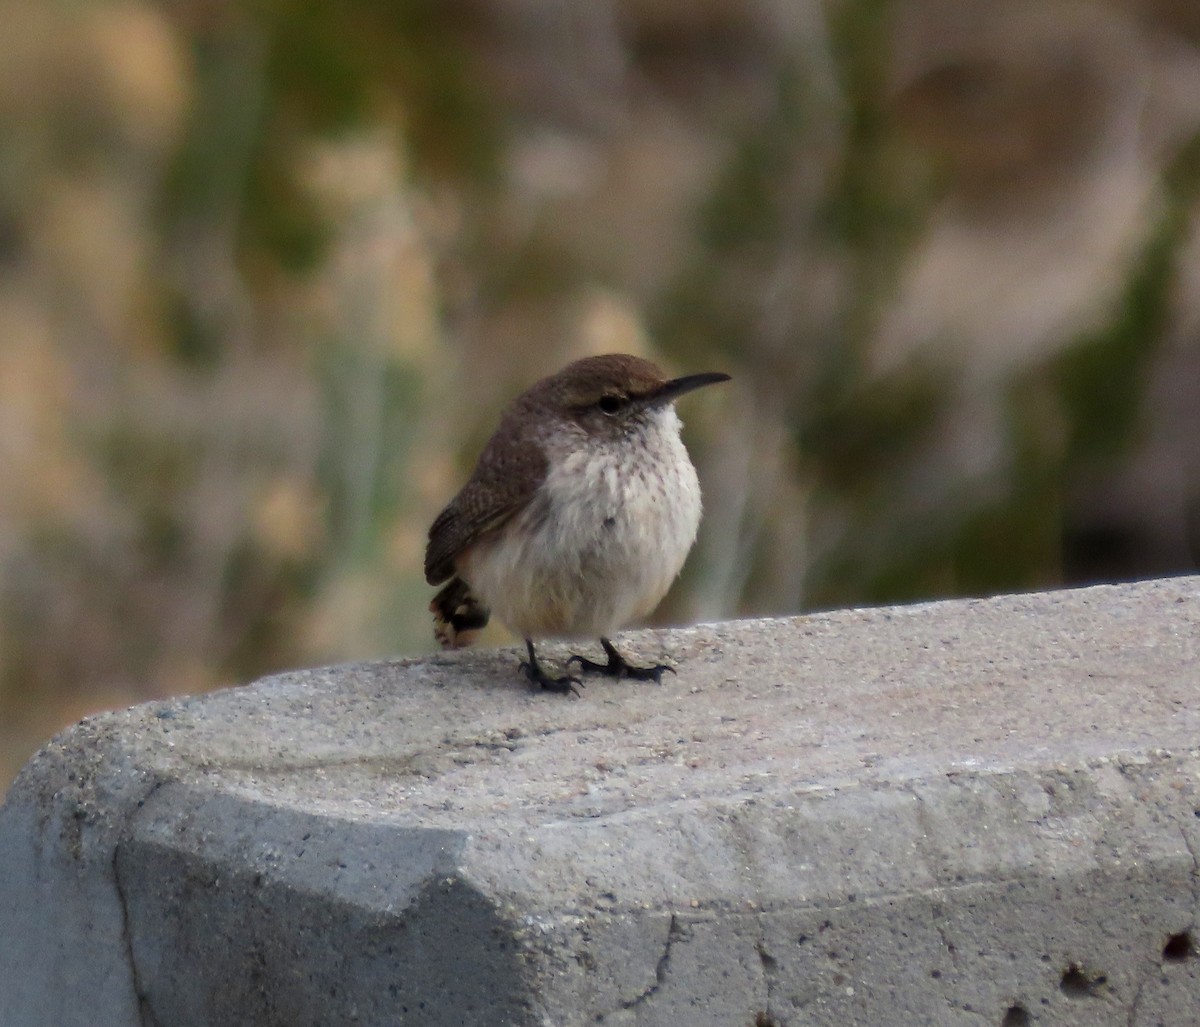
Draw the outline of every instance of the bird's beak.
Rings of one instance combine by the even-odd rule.
[[[730,375],[719,372],[706,372],[672,379],[667,381],[647,397],[648,405],[659,406],[672,402],[684,394],[704,386],[730,380]]]

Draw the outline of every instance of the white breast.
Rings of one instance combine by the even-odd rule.
[[[671,406],[654,411],[639,427],[640,437],[608,440],[581,436],[549,453],[550,472],[534,500],[494,540],[475,546],[460,564],[459,572],[502,622],[525,637],[552,635],[604,637],[654,609],[677,576],[696,536],[702,508],[697,475],[679,436],[680,421]]]

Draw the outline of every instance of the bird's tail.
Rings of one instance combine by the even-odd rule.
[[[430,603],[429,608],[433,615],[435,637],[443,648],[460,648],[472,645],[478,634],[488,623],[490,611],[470,590],[470,586],[460,578],[454,577],[437,594]]]

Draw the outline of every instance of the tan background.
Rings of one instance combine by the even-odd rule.
[[[420,565],[426,524],[462,480],[507,397],[577,354],[615,349],[644,352],[677,371],[729,370],[735,386],[689,399],[683,409],[708,504],[700,544],[659,618],[670,622],[1193,570],[1200,554],[1200,233],[1200,10],[1191,0],[815,2],[465,0],[449,4],[277,0],[43,3],[0,0],[0,744],[0,784],[49,733],[93,709],[230,684],[279,668],[430,648]]]

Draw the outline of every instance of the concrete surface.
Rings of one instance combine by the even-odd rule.
[[[581,698],[531,692],[515,672],[515,651],[485,651],[293,673],[201,698],[154,704],[89,719],[52,742],[20,774],[0,812],[0,1023],[7,1027],[408,1024],[783,1027],[812,1024],[1136,1025],[1200,1024],[1197,894],[1200,833],[1200,577],[1134,585],[628,634],[625,651],[679,666],[661,685],[589,679]]]

